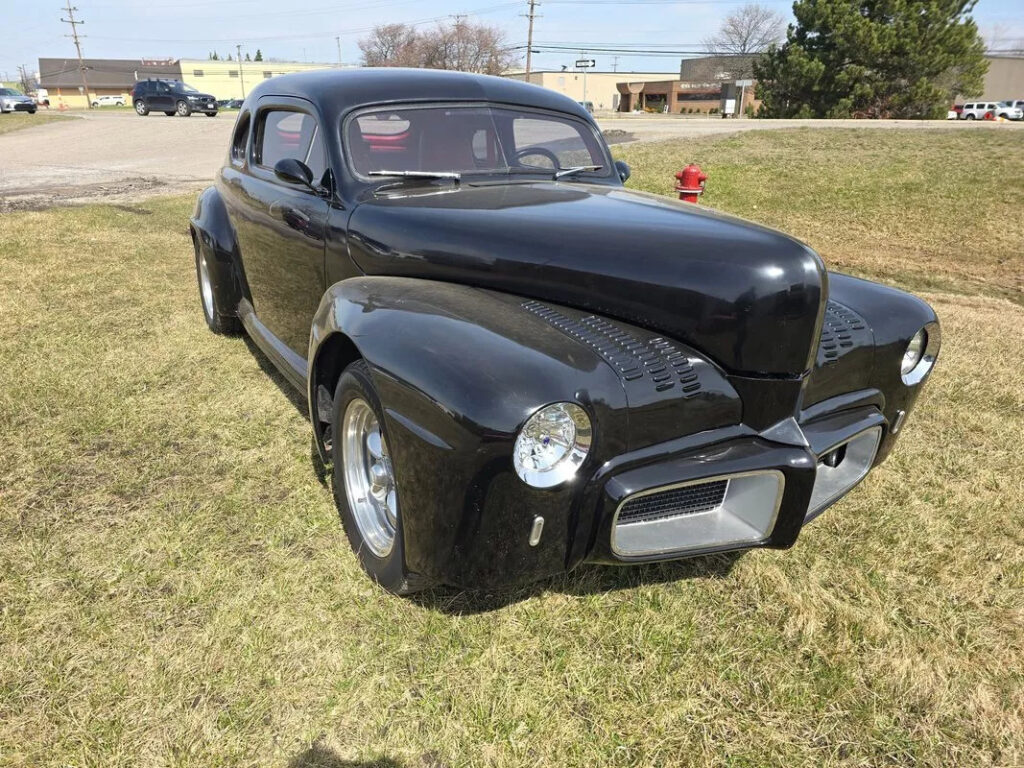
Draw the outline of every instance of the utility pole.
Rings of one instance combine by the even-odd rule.
[[[239,75],[242,93],[242,98],[244,101],[245,97],[244,74],[242,66],[241,48],[241,44],[236,44],[236,49],[238,61]]]
[[[535,11],[535,7],[541,4],[536,0],[528,0],[529,11],[527,15],[529,21],[528,28],[528,37],[526,59],[526,78],[528,82],[532,68],[532,51],[533,39],[534,21],[536,16]]]
[[[61,18],[62,22],[70,24],[72,29],[72,35],[64,35],[73,39],[76,48],[83,87],[83,92],[86,102],[87,108],[92,109],[86,74],[86,68],[84,64],[83,59],[80,42],[80,37],[77,32],[77,25],[86,23],[84,21],[75,19],[74,14],[78,9],[70,4],[71,0],[66,0],[67,4],[64,9],[68,15],[67,19]]]
[[[613,59],[613,72],[617,72],[617,66],[618,64],[619,56],[614,56]]]
[[[342,64],[342,52],[340,40],[340,36],[336,36],[335,38],[337,46],[338,62],[339,66],[343,65]]]

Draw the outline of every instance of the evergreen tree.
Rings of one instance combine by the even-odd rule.
[[[247,62],[251,61],[250,54],[247,52],[245,55],[245,61],[247,61]]]
[[[215,50],[210,56],[210,60],[216,61],[220,60],[218,53]]]
[[[260,49],[257,49],[257,50],[254,57],[254,61],[263,61],[263,57],[262,53]]]
[[[968,97],[981,94],[987,64],[977,26],[969,14],[977,0],[796,0],[792,9],[797,22],[788,29],[786,43],[771,49],[755,65],[759,97],[764,100],[760,115],[767,117],[827,117],[920,118],[943,117],[956,94]]]

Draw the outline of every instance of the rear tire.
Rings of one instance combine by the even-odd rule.
[[[976,116],[972,113],[973,114],[968,114],[965,119],[970,120],[975,120],[976,118]]]
[[[176,115],[176,111],[164,111],[164,115],[172,117]]]
[[[144,101],[140,99],[134,103],[134,107],[137,114],[141,116],[145,116],[149,114],[150,110]]]
[[[398,595],[409,595],[434,585],[430,580],[409,571],[405,566],[404,539],[399,498],[387,445],[389,440],[382,407],[375,391],[367,362],[358,360],[348,366],[342,374],[335,390],[332,419],[333,443],[332,483],[335,500],[347,537],[364,571],[385,590]]]
[[[228,307],[227,292],[218,282],[217,273],[207,261],[207,256],[194,240],[196,269],[201,305],[206,323],[211,331],[220,335],[236,335],[242,331],[241,321]]]

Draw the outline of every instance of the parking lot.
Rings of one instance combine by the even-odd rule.
[[[213,119],[200,115],[186,118],[151,115],[143,119],[129,111],[98,111],[72,114],[68,119],[0,135],[0,210],[40,209],[51,205],[94,201],[121,202],[198,189],[209,182],[223,159],[236,112],[221,113]],[[936,121],[745,120],[626,114],[597,118],[605,132],[625,132],[631,140],[650,141],[709,136],[755,130],[807,127],[826,129],[850,127],[901,130],[1022,131],[1024,124]],[[5,114],[4,119],[17,120],[25,116]]]

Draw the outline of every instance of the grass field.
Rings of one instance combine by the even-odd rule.
[[[509,766],[1010,766],[1024,763],[1024,387],[1020,350],[1024,188],[1019,133],[797,131],[621,148],[636,173],[630,185],[668,193],[675,169],[696,159],[712,174],[705,203],[783,227],[811,242],[831,264],[924,292],[942,317],[945,344],[939,363],[894,455],[857,490],[804,532],[795,548],[632,569],[589,568],[520,592],[492,594],[429,593],[414,602],[388,596],[367,582],[348,548],[328,491],[313,471],[306,418],[244,339],[215,338],[202,322],[186,225],[190,198],[3,215],[0,263],[0,766],[286,766],[293,768]]]
[[[58,120],[71,119],[66,115],[55,112],[38,111],[34,114],[30,114],[22,112],[16,113],[8,113],[0,116],[0,134],[31,127]]]

